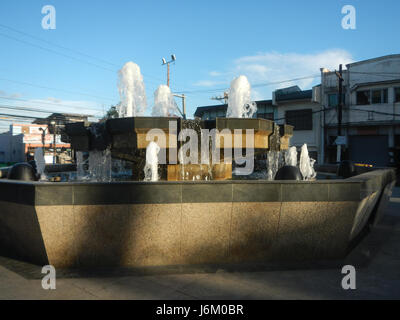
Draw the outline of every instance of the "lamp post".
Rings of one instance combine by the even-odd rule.
[[[39,131],[42,131],[42,144],[43,156],[45,156],[45,142],[46,130],[47,132],[49,128],[48,125],[45,129],[41,128],[39,128]]]
[[[168,61],[167,62],[165,58],[162,58],[162,65],[167,65],[167,85],[169,88],[170,80],[170,63],[177,61],[176,60],[176,58],[175,54],[173,54],[171,55],[171,59],[172,60]]]

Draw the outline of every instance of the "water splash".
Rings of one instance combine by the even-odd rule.
[[[102,182],[111,182],[111,150],[107,149],[103,151],[94,150],[89,152],[89,156],[88,160],[89,166],[89,176],[90,180]]]
[[[274,180],[275,176],[277,172],[284,164],[284,157],[281,151],[268,151],[267,154],[267,180]]]
[[[285,153],[285,165],[293,166],[297,166],[297,150],[295,146],[291,146]]]
[[[315,160],[310,158],[308,153],[307,144],[303,144],[301,148],[301,150],[299,168],[304,180],[310,180],[315,178],[316,177],[316,173],[313,167]]]
[[[118,108],[119,117],[127,117],[140,116],[144,115],[145,110],[147,106],[144,82],[143,81],[143,77],[140,71],[140,67],[133,62],[127,62],[119,71],[119,81],[118,86],[121,102]]]
[[[77,177],[76,175],[77,180],[83,180],[86,176],[86,171],[84,167],[84,166],[88,161],[88,159],[84,160],[84,157],[83,152],[77,150],[76,155],[77,173]]]
[[[160,148],[157,143],[156,143],[152,141],[148,145],[146,149],[146,163],[144,169],[145,181],[158,181],[158,154],[160,150]]]
[[[250,118],[254,115],[257,110],[256,103],[251,101],[251,89],[250,84],[246,76],[241,75],[233,80],[231,83],[228,96],[228,107],[226,117],[229,118]]]
[[[167,85],[160,85],[154,93],[154,105],[152,109],[152,116],[168,117],[169,116],[179,116],[179,110],[177,105],[174,99],[170,89]]]
[[[47,179],[45,173],[44,175],[45,169],[45,167],[46,165],[43,150],[40,146],[39,148],[36,148],[34,154],[34,159],[36,163],[36,168],[37,172],[40,177],[40,180],[45,180]]]

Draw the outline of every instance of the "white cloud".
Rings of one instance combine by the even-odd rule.
[[[203,87],[212,87],[216,85],[220,85],[225,83],[224,81],[218,80],[220,81],[206,80],[199,80],[193,84],[194,86]]]
[[[0,90],[0,95],[7,98],[18,98],[22,96],[22,94],[20,93],[7,93],[6,91]]]
[[[217,71],[213,71],[209,72],[209,75],[213,77],[217,77],[222,75],[222,73]]]
[[[49,97],[46,99],[52,102],[59,103],[61,102],[61,100],[53,97]]]
[[[210,80],[197,81],[197,85],[212,87],[218,85],[228,86],[233,78],[243,74],[247,76],[252,85],[283,81],[298,78],[306,77],[320,74],[320,68],[338,69],[339,64],[345,64],[353,62],[353,57],[348,51],[341,49],[331,49],[320,52],[306,54],[296,53],[282,53],[274,51],[270,52],[260,53],[250,56],[241,57],[233,61],[231,68],[223,72],[213,70],[209,74],[214,78]],[[320,81],[319,77],[277,84],[273,84],[255,89],[252,95],[255,99],[265,99],[271,97],[271,92],[276,89],[296,85],[305,90]]]
[[[272,52],[262,53],[252,56],[247,56],[234,60],[234,68],[238,74],[244,74],[248,77],[252,84],[260,83],[275,82],[315,75],[319,75],[321,68],[338,69],[340,63],[345,64],[353,62],[352,56],[348,51],[341,49],[333,49],[313,54],[285,53]],[[289,83],[283,83],[275,86],[278,87],[286,87],[295,83],[299,85],[302,89],[307,89],[316,80],[312,79],[305,79]]]

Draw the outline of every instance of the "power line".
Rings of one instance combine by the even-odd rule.
[[[41,38],[2,24],[0,24],[0,27],[2,27],[12,31],[34,39],[51,45],[74,53],[94,60],[101,61],[101,62],[115,67],[120,68],[120,66],[116,64],[103,59],[95,57],[96,56],[89,55],[80,51],[63,46],[46,40]],[[13,40],[47,51],[55,54],[75,60],[109,71],[115,73],[118,71],[104,67],[92,62],[74,57],[45,47],[22,40],[11,36],[0,33],[3,36]],[[155,80],[163,82],[164,81],[159,78],[146,74],[142,73],[143,76],[155,79]],[[156,83],[153,81],[147,81],[154,84]]]
[[[5,78],[0,78],[0,80],[6,81],[22,85],[25,85],[39,88],[44,89],[58,91],[67,93],[71,94],[76,94],[84,96],[88,96],[93,98],[93,97],[98,99],[103,100],[115,101],[115,99],[108,98],[104,97],[97,96],[92,94],[66,90],[65,89],[55,88],[35,84],[26,82],[18,81]]]
[[[273,85],[302,80],[315,78],[320,77],[320,74],[314,74],[316,75],[304,76],[306,77],[301,77],[290,79],[279,81],[262,83],[258,83],[251,86],[253,88],[254,88]],[[207,93],[219,91],[223,91],[227,90],[227,87],[224,88],[212,89],[197,90],[187,91],[178,91],[178,93],[183,93],[187,94],[196,93]]]
[[[352,108],[346,107],[348,108],[343,109],[350,112],[352,111],[369,112],[376,114],[384,115],[395,116],[400,117],[400,114],[393,113],[383,112],[372,110],[365,110],[356,108]],[[315,114],[323,112],[337,111],[336,107],[332,107],[330,108],[326,108],[321,110],[317,110],[310,113],[312,114]],[[299,112],[296,116],[296,117],[300,117],[305,116],[311,114],[308,112]],[[288,118],[286,117],[281,117],[283,118],[277,118],[273,120],[275,121],[285,120]]]
[[[96,109],[83,106],[75,105],[68,105],[56,103],[55,102],[53,103],[45,101],[37,101],[26,99],[19,98],[9,97],[0,96],[0,99],[12,100],[16,101],[20,101],[38,104],[44,104],[48,105],[64,107],[91,110],[99,112],[103,112],[103,110]]]
[[[41,118],[30,116],[22,115],[10,114],[4,113],[0,113],[0,117],[3,116],[13,118],[31,119],[35,120],[36,119],[44,119],[46,118]]]
[[[23,43],[40,49],[48,52],[62,56],[71,59],[82,62],[95,67],[103,69],[108,71],[115,72],[115,70],[109,69],[101,66],[82,59],[78,58],[62,53],[56,51],[48,48],[43,47],[39,45],[28,42],[2,33],[0,33],[1,36],[11,39],[15,41]]]
[[[372,110],[367,110],[355,108],[347,108],[347,110],[352,111],[369,112],[376,114],[385,115],[396,116],[400,117],[400,114],[385,112],[378,111]]]
[[[0,23],[0,27],[2,27],[8,29],[12,31],[29,37],[48,44],[58,47],[62,49],[67,50],[76,54],[77,54],[96,60],[103,62],[103,63],[118,67],[120,67],[114,63],[112,63],[103,59],[92,56],[74,49],[71,49],[67,47],[54,43],[44,39],[27,33],[16,29],[5,25]]]
[[[374,75],[383,76],[400,76],[400,73],[381,72],[362,72],[352,71],[348,71],[349,73],[360,74]]]
[[[16,110],[23,111],[27,111],[37,113],[45,113],[50,114],[54,113],[54,110],[49,110],[33,108],[25,107],[10,105],[6,105],[0,104],[0,108],[5,109]],[[94,117],[94,115],[84,115],[90,117]],[[84,114],[75,113],[78,115],[82,115]],[[61,113],[63,112],[58,112]]]

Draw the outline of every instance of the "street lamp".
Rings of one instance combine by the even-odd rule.
[[[167,85],[169,88],[170,78],[170,63],[171,63],[176,61],[176,57],[175,54],[173,54],[171,55],[171,59],[172,60],[168,61],[167,62],[165,58],[162,58],[162,65],[167,65]]]

